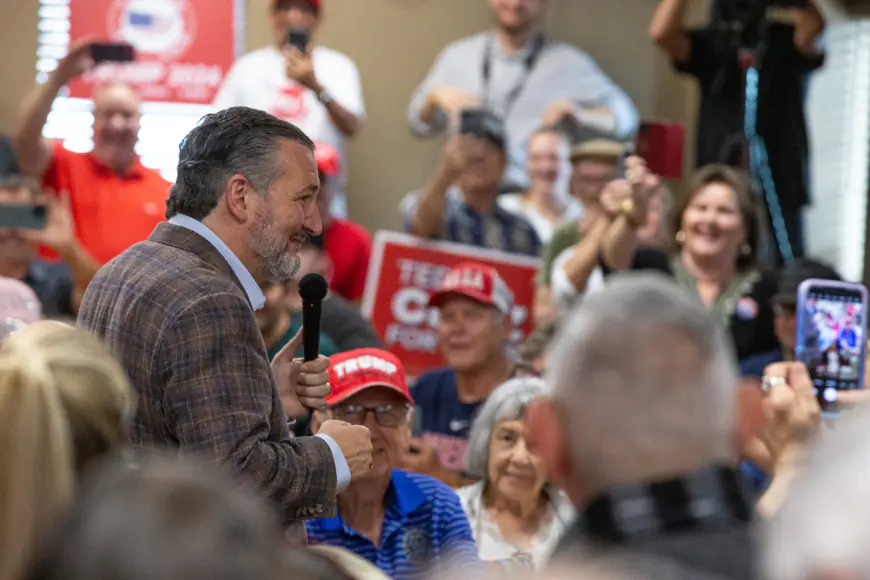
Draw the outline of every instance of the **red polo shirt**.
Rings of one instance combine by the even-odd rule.
[[[364,227],[348,220],[340,219],[333,219],[323,234],[325,250],[331,261],[333,270],[329,288],[349,301],[356,302],[362,298],[372,249],[372,238]]]
[[[159,222],[165,219],[166,204],[170,185],[157,171],[144,167],[137,158],[125,175],[118,175],[90,154],[73,153],[56,143],[53,150],[53,158],[43,178],[43,185],[58,191],[69,191],[72,213],[77,237],[82,246],[100,263],[107,262],[134,244],[147,238]],[[42,251],[45,257],[51,258],[55,255],[49,251]]]

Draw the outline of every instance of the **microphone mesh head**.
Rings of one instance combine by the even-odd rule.
[[[328,291],[328,285],[324,277],[316,273],[310,273],[303,276],[298,285],[298,289],[300,296],[304,302],[315,302],[322,301],[325,297]]]

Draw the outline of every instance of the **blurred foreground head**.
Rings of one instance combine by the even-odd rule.
[[[671,280],[658,274],[635,273],[613,276],[606,291],[587,298],[566,321],[548,356],[547,381],[551,390],[548,397],[530,406],[527,424],[533,445],[543,456],[554,482],[565,490],[577,506],[613,486],[664,479],[736,461],[735,412],[739,382],[728,343],[703,306]]]
[[[309,578],[305,567],[295,575],[289,566],[294,554],[283,543],[281,529],[266,506],[221,472],[197,463],[153,456],[132,467],[122,463],[107,466],[83,492],[65,524],[61,526],[30,576],[30,580],[62,579],[67,580],[261,580],[265,578]]]
[[[0,580],[17,579],[38,538],[55,524],[73,496],[79,477],[96,460],[120,450],[127,440],[126,428],[132,411],[132,396],[125,372],[101,342],[87,333],[57,322],[42,321],[34,323],[10,336],[0,348],[0,466],[0,565]]]
[[[802,470],[791,483],[785,500],[777,513],[767,524],[763,538],[764,578],[772,580],[857,580],[870,577],[870,490],[867,479],[870,468],[870,410],[865,407],[840,416],[834,428],[809,448]]]

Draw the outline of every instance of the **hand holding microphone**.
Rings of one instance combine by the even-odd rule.
[[[328,285],[322,276],[312,273],[303,277],[299,284],[299,292],[303,302],[303,326],[293,339],[285,345],[273,359],[272,366],[285,414],[290,418],[297,418],[307,415],[310,410],[325,408],[325,397],[329,394],[328,373],[329,360],[324,356],[318,356],[320,327],[321,304],[327,293]],[[304,359],[293,358],[301,346],[304,346]]]

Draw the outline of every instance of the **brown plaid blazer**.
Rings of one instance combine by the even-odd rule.
[[[279,504],[290,532],[304,532],[303,519],[334,516],[336,509],[336,475],[333,457],[326,442],[314,437],[290,438],[267,352],[246,293],[217,248],[198,234],[180,226],[160,223],[146,242],[138,243],[104,266],[94,278],[84,295],[78,316],[78,326],[93,332],[105,340],[127,370],[139,402],[132,427],[132,442],[136,447],[174,449],[199,454],[221,462],[243,474]]]

